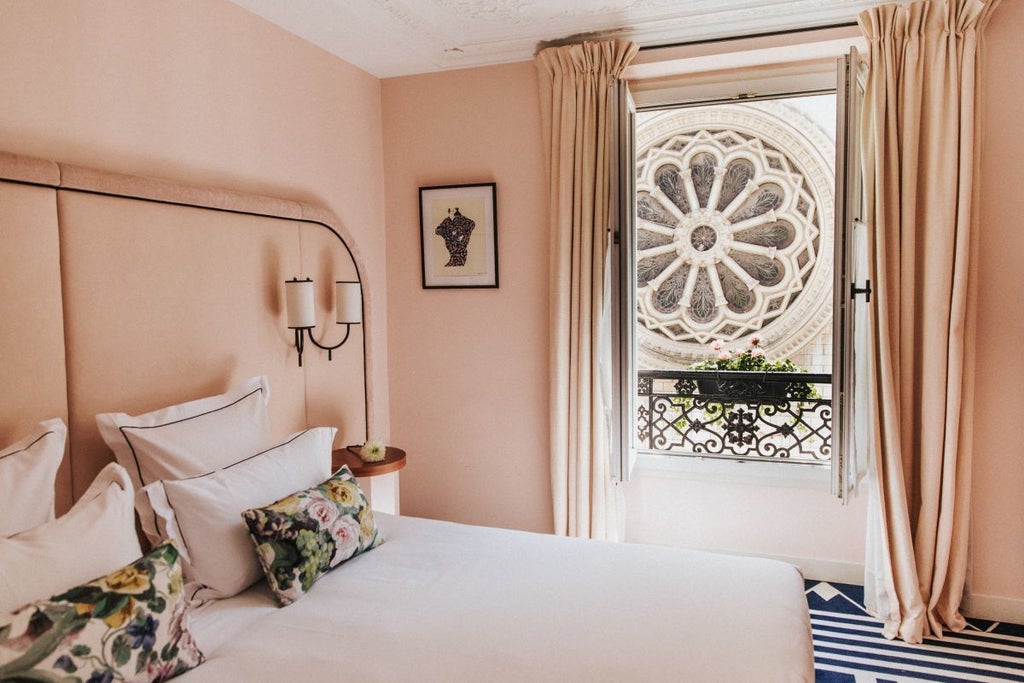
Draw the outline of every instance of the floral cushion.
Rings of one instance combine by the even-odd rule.
[[[383,539],[377,528],[366,498],[348,467],[344,466],[329,479],[316,487],[293,494],[266,507],[248,510],[242,513],[256,547],[260,562],[271,588],[282,605],[289,605],[307,592],[314,583],[330,569],[356,555],[379,545]]]
[[[189,611],[182,584],[182,571],[177,548],[171,542],[158,547],[140,559],[103,577],[44,600],[35,601],[0,619],[0,680],[59,681],[82,683],[109,683],[113,681],[164,681],[199,665],[204,660],[189,630]]]

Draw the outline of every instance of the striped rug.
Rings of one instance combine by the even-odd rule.
[[[927,639],[919,645],[887,640],[881,635],[881,624],[863,609],[863,588],[855,585],[807,581],[806,592],[813,630],[816,683],[899,683],[917,681],[961,682],[1024,681],[1024,626],[971,619],[969,627],[960,633],[947,632],[942,639]]]

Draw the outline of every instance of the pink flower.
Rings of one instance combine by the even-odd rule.
[[[330,529],[330,533],[335,542],[336,548],[334,557],[332,561],[332,566],[352,556],[358,549],[360,534],[360,527],[358,521],[349,515],[342,515],[336,519]]]
[[[150,659],[146,666],[146,676],[145,680],[154,681],[164,681],[173,677],[178,663],[175,659],[164,661]],[[142,680],[141,678],[135,680]]]
[[[720,340],[715,340],[711,345],[712,349],[716,351],[721,351],[723,347],[723,342]]]
[[[310,516],[324,526],[329,526],[338,515],[337,507],[331,502],[321,499],[313,499],[308,503],[307,511]]]
[[[755,358],[759,358],[764,356],[765,355],[763,350],[759,348],[754,348],[751,352],[751,356]]]
[[[717,358],[721,361],[728,361],[731,356],[729,351],[723,350],[718,354]]]
[[[761,342],[760,337],[755,335],[748,340],[748,344],[752,347],[758,347]]]

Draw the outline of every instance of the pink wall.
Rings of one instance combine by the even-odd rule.
[[[845,507],[831,497],[827,473],[802,469],[795,471],[788,465],[749,463],[707,463],[699,461],[689,463],[689,473],[668,472],[638,467],[626,490],[626,528],[628,540],[741,553],[752,553],[784,559],[799,565],[807,577],[861,583],[863,577],[866,495],[854,499]]]
[[[1020,268],[1024,258],[1024,232],[1021,228],[1024,200],[1017,181],[1024,152],[1024,138],[1020,134],[1024,121],[1024,91],[1020,88],[1024,65],[1024,50],[1020,38],[1020,27],[1024,26],[1024,2],[1001,2],[987,31],[983,126],[986,136],[982,149],[982,185],[980,227],[980,275],[978,297],[975,434],[973,497],[974,603],[985,606],[990,597],[1016,600],[1016,621],[1024,622],[1024,416],[1024,358],[1021,354],[1024,320],[1017,303],[1021,283]]]
[[[380,81],[228,2],[139,0],[128,4],[120,0],[0,2],[0,149],[114,171],[312,201],[330,208],[351,231],[366,262],[370,303],[377,319],[369,338],[378,351],[372,373],[381,432],[387,432],[386,303]]]
[[[544,173],[541,154],[539,101],[533,63],[384,80],[383,85],[388,241],[388,281],[392,435],[411,455],[401,481],[402,513],[547,532],[553,527],[547,451],[547,317],[548,251]],[[422,290],[417,187],[496,180],[500,288],[479,290]]]

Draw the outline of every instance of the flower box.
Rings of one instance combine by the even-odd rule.
[[[730,399],[785,399],[787,395],[788,382],[773,380],[764,373],[757,373],[739,372],[719,371],[712,377],[697,380],[698,393],[706,395],[726,397]]]

